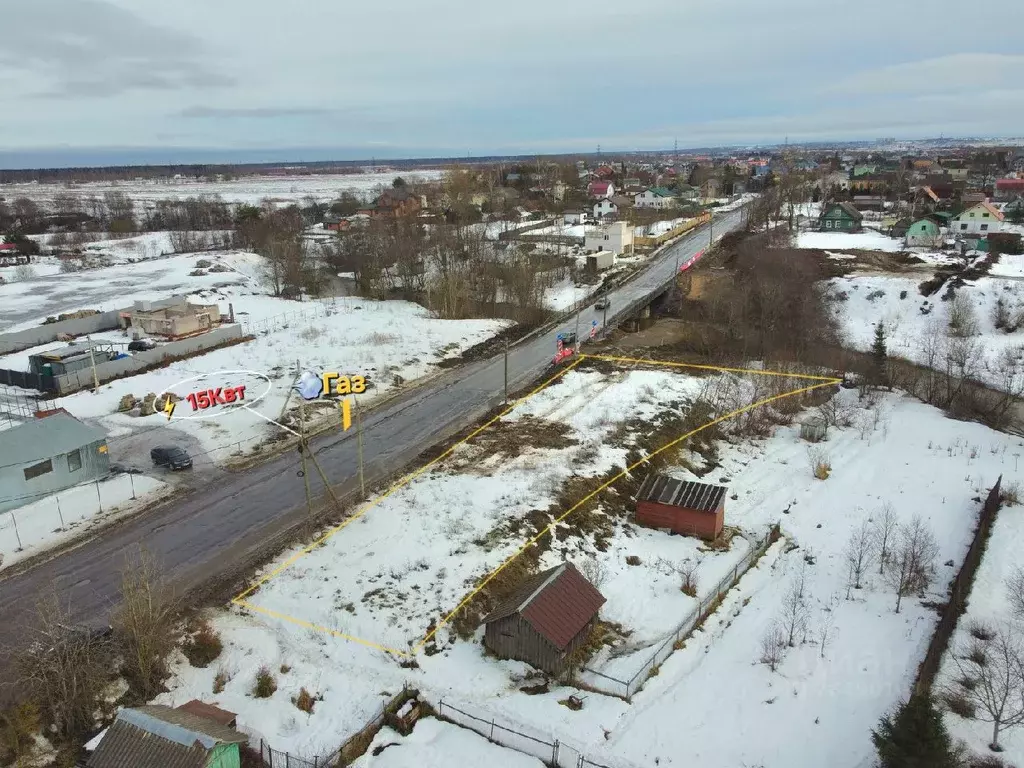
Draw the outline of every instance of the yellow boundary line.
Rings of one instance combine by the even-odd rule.
[[[841,379],[823,376],[759,370],[597,355],[580,355],[574,362],[522,397],[512,402],[507,408],[423,466],[399,479],[385,492],[367,503],[354,514],[287,559],[284,563],[259,579],[231,600],[234,605],[306,628],[327,633],[332,636],[401,657],[410,657],[419,651],[496,577],[505,568],[575,511],[603,491],[660,453],[673,447],[706,429],[746,412],[778,400],[841,383]],[[246,598],[339,532],[377,506],[384,500],[454,452],[458,447],[472,439],[580,364],[588,358],[613,362],[787,377],[821,382],[816,384],[768,397],[719,417],[667,443],[625,469],[577,502],[525,543],[498,567],[483,578],[470,593],[408,652],[392,648],[250,603]]]

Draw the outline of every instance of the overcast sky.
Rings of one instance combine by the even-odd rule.
[[[367,3],[332,0],[0,0],[4,40],[0,48],[0,160],[33,150],[36,157],[58,148],[85,157],[107,149],[135,148],[141,160],[161,149],[186,162],[201,149],[253,151],[288,148],[299,159],[344,158],[575,151],[666,148],[760,142],[952,135],[1024,135],[1024,53],[1019,39],[1024,22],[1024,0],[995,0],[975,5],[947,0],[684,0],[440,0],[393,0]]]

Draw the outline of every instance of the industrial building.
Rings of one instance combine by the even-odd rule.
[[[81,483],[106,477],[110,471],[106,434],[99,428],[85,424],[64,411],[60,410],[4,431],[0,446],[0,512],[29,504],[51,494]]]
[[[30,372],[45,376],[58,376],[89,368],[114,359],[121,353],[115,351],[115,345],[108,342],[85,341],[70,344],[57,349],[35,354],[29,357]]]

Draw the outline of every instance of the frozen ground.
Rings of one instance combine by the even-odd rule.
[[[584,284],[578,285],[570,278],[566,278],[545,291],[544,304],[547,309],[562,313],[574,306],[577,302],[586,298],[596,291],[599,284],[589,285]],[[585,332],[590,329],[582,329],[581,332]]]
[[[135,201],[145,204],[164,199],[217,195],[229,203],[258,204],[266,199],[279,202],[300,203],[307,197],[313,197],[319,202],[328,202],[338,198],[345,191],[364,198],[371,196],[380,187],[388,187],[398,175],[408,182],[439,180],[443,175],[443,170],[411,170],[404,172],[294,176],[250,176],[228,181],[199,181],[191,179],[141,180],[114,182],[94,182],[70,185],[30,183],[24,184],[4,184],[0,189],[6,198],[26,197],[42,204],[51,204],[55,195],[67,192],[82,197],[99,196],[112,191],[124,193]]]
[[[182,255],[132,264],[122,264],[70,274],[58,274],[0,285],[0,331],[12,331],[34,326],[48,316],[83,309],[110,310],[130,306],[133,301],[162,299],[176,293],[188,293],[200,289],[237,284],[254,285],[258,276],[258,257],[254,254],[239,252]],[[232,271],[195,276],[188,275],[196,268],[196,261],[201,258],[217,261]]]
[[[92,526],[138,510],[171,490],[170,486],[156,479],[140,474],[118,474],[98,482],[91,482],[40,498],[26,498],[24,506],[0,514],[0,564],[6,567],[55,545],[80,536]]]
[[[691,220],[689,217],[685,217],[661,221],[647,225],[635,227],[634,232],[635,236],[654,237],[658,237],[670,231],[676,227],[680,226]]]
[[[491,743],[485,738],[469,730],[432,718],[427,718],[417,722],[412,733],[407,738],[389,728],[382,729],[373,740],[365,755],[353,763],[353,768],[450,768],[454,764],[470,767],[494,766],[498,768],[542,768],[543,763],[539,760]],[[379,748],[383,749],[377,757],[372,754]]]
[[[888,353],[922,364],[945,366],[945,351],[951,342],[948,336],[951,301],[942,301],[943,288],[928,298],[921,296],[918,287],[925,276],[919,274],[913,278],[888,275],[851,275],[830,281],[838,295],[847,297],[837,304],[847,343],[860,350],[869,350],[873,341],[875,325],[881,320],[886,328]],[[1012,355],[1017,372],[1012,380],[1014,387],[1019,386],[1021,347],[1024,343],[1024,330],[1007,333],[994,327],[993,312],[997,301],[1002,298],[1011,317],[1024,312],[1024,283],[1015,280],[985,277],[956,289],[967,297],[976,322],[976,332],[967,339],[973,342],[971,356],[978,378],[996,387],[1007,389],[1007,373],[1000,370],[1001,356]]]
[[[843,391],[854,426],[832,432],[821,448],[834,467],[827,481],[815,480],[796,427],[779,427],[769,439],[719,444],[719,467],[706,479],[728,485],[727,524],[755,531],[781,521],[786,540],[774,547],[713,618],[661,667],[632,704],[588,691],[583,710],[575,713],[558,704],[570,691],[561,687],[532,697],[517,690],[529,672],[527,665],[484,657],[476,640],[460,641],[441,629],[436,655],[417,655],[418,669],[402,669],[379,649],[238,608],[212,615],[226,651],[209,669],[199,670],[179,661],[164,702],[176,704],[208,694],[218,669],[231,679],[217,700],[279,748],[295,752],[337,745],[377,713],[386,693],[410,681],[435,702],[439,697],[499,723],[575,746],[597,762],[627,759],[638,765],[764,766],[768,768],[866,768],[871,765],[870,727],[905,693],[931,633],[936,615],[909,597],[894,614],[895,597],[874,574],[846,601],[843,550],[853,529],[891,502],[903,523],[920,514],[938,537],[940,562],[961,560],[970,536],[978,497],[1000,472],[1009,475],[1020,441],[975,424],[949,421],[939,411],[893,393],[865,411],[851,391]],[[650,371],[607,377],[581,371],[513,413],[521,428],[536,419],[568,425],[579,443],[563,449],[542,448],[487,460],[467,445],[445,464],[394,494],[249,597],[253,604],[274,614],[293,615],[343,634],[372,629],[370,640],[402,643],[467,590],[469,584],[510,551],[511,541],[486,537],[498,522],[513,523],[532,507],[543,509],[553,491],[552,480],[601,471],[622,460],[610,437],[620,414],[634,408],[646,419],[659,404],[694,392],[695,379]],[[700,583],[711,583],[711,569],[736,553],[698,553],[690,541],[630,527],[634,536],[615,535],[598,558],[606,573],[601,589],[609,598],[604,618],[629,623],[639,635],[658,636],[672,615],[684,613],[689,600],[656,574],[660,559],[702,556]],[[759,663],[759,645],[767,624],[781,615],[784,596],[803,569],[809,622],[775,674]],[[255,672],[263,664],[275,671],[280,688],[270,701],[248,696]],[[289,701],[302,685],[324,696],[311,718],[298,714]],[[942,595],[953,569],[940,565],[930,596]],[[834,631],[824,650],[817,641],[827,614],[834,616]],[[642,559],[635,578],[625,578],[624,556],[631,552]],[[541,559],[546,566],[557,553],[551,549]]]
[[[992,266],[989,272],[990,275],[994,276],[1024,279],[1024,254],[1001,254],[998,263]]]
[[[842,250],[850,250],[854,249],[893,252],[899,252],[905,250],[904,241],[883,235],[877,232],[868,232],[854,233],[809,231],[799,233],[796,238],[795,247],[809,249]]]

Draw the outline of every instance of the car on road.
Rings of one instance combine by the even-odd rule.
[[[610,299],[607,297],[602,297],[594,305],[596,310],[602,310],[607,309],[610,305]]]
[[[146,338],[144,339],[136,339],[130,342],[127,348],[130,352],[153,350],[157,345],[153,340]]]
[[[151,458],[156,466],[165,466],[173,470],[187,469],[192,467],[193,461],[190,455],[182,448],[178,446],[159,446],[152,449],[150,453]]]

